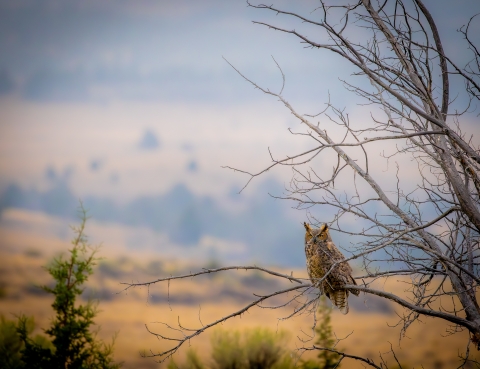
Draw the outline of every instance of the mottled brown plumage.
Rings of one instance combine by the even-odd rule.
[[[320,228],[316,229],[311,228],[309,224],[304,223],[306,231],[305,238],[305,247],[307,270],[312,283],[322,291],[343,314],[347,314],[349,310],[348,301],[348,296],[350,292],[358,296],[360,291],[340,289],[347,284],[357,284],[352,276],[352,269],[347,262],[340,263],[333,268],[324,280],[320,280],[330,270],[334,263],[346,260],[342,253],[337,249],[330,236],[327,224],[322,224]]]

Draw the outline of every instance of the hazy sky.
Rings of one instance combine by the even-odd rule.
[[[225,61],[224,56],[250,78],[264,86],[279,91],[282,79],[272,57],[282,66],[287,82],[284,94],[303,113],[316,113],[322,110],[329,95],[333,103],[347,107],[352,116],[368,119],[368,111],[351,104],[353,98],[345,91],[339,78],[348,78],[352,70],[347,64],[330,54],[304,48],[295,38],[252,24],[252,20],[272,21],[285,26],[302,27],[286,18],[251,8],[242,0],[179,1],[151,0],[124,1],[32,0],[2,1],[0,9],[0,190],[12,181],[41,188],[58,179],[67,180],[79,196],[90,194],[105,195],[121,201],[141,194],[163,192],[179,181],[185,182],[195,192],[224,196],[240,186],[247,178],[220,167],[226,165],[257,171],[270,163],[267,147],[276,155],[292,154],[309,147],[309,141],[289,135],[287,128],[298,128],[298,124],[282,105],[261,93],[243,80]],[[453,50],[460,59],[465,51],[455,30],[464,24],[470,15],[480,11],[480,2],[471,0],[453,1],[425,1],[446,36],[447,50]],[[316,1],[279,1],[279,6],[309,14],[317,5]],[[284,170],[272,173],[285,181],[289,179],[290,173]],[[315,36],[316,29],[305,29]],[[472,31],[479,30],[477,21]]]

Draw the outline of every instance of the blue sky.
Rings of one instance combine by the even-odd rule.
[[[352,70],[346,63],[331,54],[305,48],[293,37],[252,24],[252,20],[265,21],[302,30],[314,36],[317,31],[270,12],[249,8],[244,0],[174,1],[67,1],[39,0],[1,1],[0,5],[0,74],[1,136],[9,141],[2,151],[2,188],[10,180],[20,180],[24,183],[37,182],[46,168],[55,168],[60,172],[75,169],[78,177],[82,166],[88,167],[93,162],[102,162],[95,174],[110,171],[108,175],[118,186],[122,177],[119,168],[114,168],[115,158],[136,161],[137,169],[151,165],[164,166],[159,154],[157,165],[149,153],[135,151],[147,131],[165,144],[157,146],[157,152],[168,153],[172,166],[185,168],[194,160],[199,173],[211,171],[211,175],[223,177],[225,189],[244,179],[224,170],[217,173],[221,165],[249,164],[255,156],[260,163],[270,163],[266,148],[275,144],[284,153],[304,146],[285,134],[286,129],[298,125],[283,108],[241,79],[225,61],[223,56],[249,77],[263,86],[276,90],[280,90],[281,78],[272,56],[279,62],[286,76],[285,97],[305,114],[321,111],[330,94],[332,102],[348,107],[355,113],[354,97],[346,92],[339,78],[349,78]],[[452,50],[460,60],[466,54],[463,46],[458,53],[460,35],[454,31],[465,23],[470,15],[480,10],[477,2],[464,0],[453,3],[448,1],[426,2],[445,36],[447,50]],[[291,2],[281,1],[278,6],[316,17],[314,1]],[[175,174],[166,168],[169,179],[185,180],[183,174]],[[208,191],[209,181],[198,180],[201,191]],[[145,186],[127,190],[132,194],[146,190]],[[28,162],[29,156],[35,156],[34,169]],[[164,192],[169,185],[156,187]],[[471,33],[480,28],[476,22]],[[100,181],[95,188],[105,188]],[[216,153],[208,153],[215,147]]]
[[[251,24],[253,18],[269,18],[269,14],[260,14],[247,7],[244,1],[181,1],[176,2],[158,1],[118,2],[41,1],[18,3],[4,2],[1,17],[1,48],[9,52],[2,53],[1,65],[21,86],[21,97],[38,101],[108,101],[114,99],[145,101],[189,101],[220,104],[234,104],[258,99],[248,86],[243,86],[222,57],[226,57],[250,76],[279,84],[278,71],[269,56],[274,55],[286,71],[314,71],[321,67],[335,66],[327,60],[322,62],[305,59],[294,42],[282,42],[283,37]],[[314,2],[307,2],[304,7],[310,8]],[[100,91],[91,91],[95,85]]]
[[[224,56],[250,77],[274,90],[281,87],[281,76],[271,56],[279,62],[287,75],[287,94],[303,104],[325,100],[329,91],[333,95],[341,85],[332,72],[328,88],[318,72],[319,66],[327,71],[338,66],[334,61],[304,58],[297,42],[284,42],[283,37],[250,23],[258,15],[242,1],[169,2],[163,1],[116,2],[42,1],[2,2],[0,42],[0,68],[4,77],[2,103],[3,156],[8,162],[3,161],[1,187],[13,180],[28,184],[45,185],[44,171],[67,172],[79,196],[92,192],[132,197],[145,192],[163,192],[179,181],[187,181],[193,191],[229,194],[233,185],[239,187],[245,178],[221,169],[221,165],[238,165],[245,168],[257,158],[258,166],[270,163],[266,147],[277,142],[288,148],[287,128],[296,122],[278,106],[243,81],[225,61]],[[140,144],[147,133],[163,144],[145,151]],[[196,168],[195,186],[191,182],[192,167]],[[313,79],[320,81],[317,85],[303,83]],[[92,163],[101,163],[92,174]]]

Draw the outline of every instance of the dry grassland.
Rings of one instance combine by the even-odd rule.
[[[118,253],[108,249],[100,252],[100,256],[107,257],[97,266],[86,293],[100,298],[98,322],[101,326],[100,337],[107,340],[117,331],[115,358],[126,362],[124,368],[160,368],[152,359],[144,359],[139,356],[142,350],[157,352],[170,347],[166,341],[158,340],[147,332],[145,324],[154,331],[167,332],[160,322],[176,325],[178,318],[185,327],[197,327],[215,320],[238,309],[253,298],[252,293],[264,293],[289,285],[258,273],[239,271],[172,282],[169,289],[166,283],[152,286],[149,290],[139,288],[122,292],[121,281],[148,281],[156,278],[200,269],[203,265],[188,265],[179,261],[162,260],[158,254]],[[339,343],[338,347],[352,354],[367,356],[378,362],[380,352],[389,363],[395,363],[390,353],[390,342],[400,361],[408,364],[409,368],[453,368],[458,362],[458,354],[463,352],[467,337],[467,333],[445,336],[449,325],[442,321],[427,318],[411,327],[404,338],[399,342],[399,328],[389,327],[399,321],[395,313],[402,314],[403,310],[396,306],[382,301],[350,296],[352,310],[346,317],[334,310],[332,316],[332,324],[337,337],[350,337]],[[49,276],[42,267],[55,255],[69,246],[57,238],[0,227],[0,283],[5,295],[0,301],[0,313],[10,317],[22,313],[34,316],[39,327],[46,327],[52,316],[51,297],[41,293],[35,286],[50,283]],[[305,333],[311,333],[312,316],[304,315],[290,320],[278,320],[290,313],[291,308],[274,310],[254,308],[250,312],[222,324],[223,329],[242,329],[259,326],[289,331],[290,335],[289,350],[303,346],[299,339],[306,339]],[[190,346],[198,350],[202,357],[208,358],[210,331],[190,341]],[[404,282],[392,278],[382,287],[387,290],[403,294]],[[346,361],[342,368],[363,368],[358,362]],[[293,270],[294,276],[305,277],[305,270]],[[187,346],[176,355],[181,362]],[[315,353],[306,353],[303,358],[312,357]]]

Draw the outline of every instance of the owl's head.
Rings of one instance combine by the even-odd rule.
[[[305,242],[308,243],[314,238],[315,238],[315,242],[321,241],[330,240],[329,230],[328,229],[328,225],[324,223],[319,228],[315,229],[311,228],[311,226],[305,222],[304,221],[304,226],[306,230],[305,238]]]

